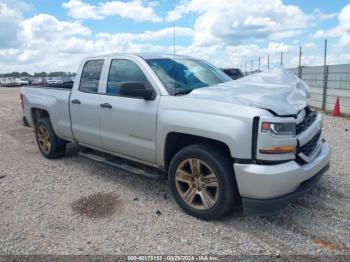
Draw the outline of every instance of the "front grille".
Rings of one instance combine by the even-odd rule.
[[[316,120],[317,116],[317,112],[308,112],[305,117],[303,121],[303,122],[300,123],[296,125],[296,133],[297,135],[301,133],[307,129],[307,128],[311,126],[314,121]]]
[[[302,153],[307,156],[309,156],[315,149],[317,145],[317,143],[321,135],[321,131],[319,131],[308,143],[299,148],[298,147],[297,154]]]

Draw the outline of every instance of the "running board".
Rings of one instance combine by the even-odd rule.
[[[157,169],[141,164],[131,161],[123,159],[119,157],[102,152],[86,148],[84,148],[79,151],[79,155],[96,161],[102,163],[112,166],[127,172],[139,175],[152,179],[157,180],[164,180],[166,175]]]

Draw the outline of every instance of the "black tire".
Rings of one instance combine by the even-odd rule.
[[[31,127],[30,126],[25,116],[23,116],[22,119],[23,126],[27,127]]]
[[[41,118],[43,119],[39,119],[36,125],[35,130],[36,139],[38,147],[43,156],[49,159],[55,159],[63,156],[65,152],[66,148],[66,141],[63,140],[57,137],[53,129],[49,118]],[[48,140],[50,143],[50,149],[46,151],[44,150],[40,144],[39,139],[39,130],[43,127],[46,131],[47,129],[48,136]]]
[[[205,220],[216,220],[224,217],[239,209],[240,201],[240,197],[234,173],[232,160],[229,155],[225,154],[218,148],[204,144],[197,144],[185,147],[175,154],[170,163],[169,168],[169,181],[172,193],[176,201],[184,211],[193,216]],[[175,177],[178,166],[186,160],[187,159],[194,158],[204,162],[214,171],[216,176],[219,187],[219,191],[217,199],[214,205],[208,209],[202,210],[194,208],[183,199],[178,191],[176,184],[176,179]]]

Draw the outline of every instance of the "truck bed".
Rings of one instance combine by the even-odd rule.
[[[38,109],[47,111],[50,117],[53,128],[55,132],[58,136],[69,140],[73,138],[71,127],[69,111],[69,100],[71,92],[71,89],[52,87],[44,87],[30,86],[26,87],[22,87],[22,95],[24,103],[24,114],[30,126],[34,126],[33,110]]]

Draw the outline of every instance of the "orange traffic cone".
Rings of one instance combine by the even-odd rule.
[[[337,96],[335,105],[334,106],[332,114],[334,116],[340,116],[340,107],[339,96]]]

